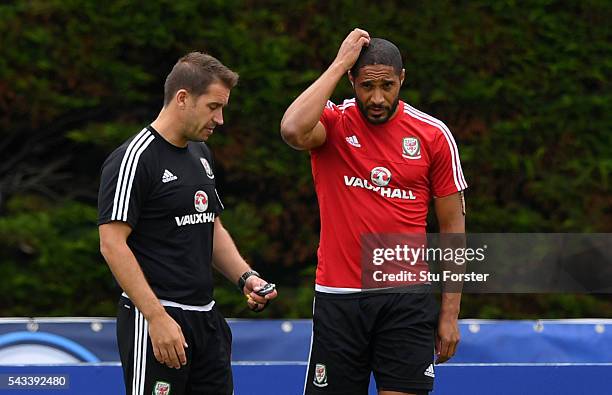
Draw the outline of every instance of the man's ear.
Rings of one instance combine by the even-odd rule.
[[[187,104],[188,92],[184,89],[179,89],[175,95],[175,100],[178,107],[178,108],[182,110],[186,108]]]
[[[350,82],[354,89],[354,79],[350,71],[351,70],[347,71],[348,78]]]
[[[400,76],[400,86],[402,86],[405,79],[405,69],[402,69]]]

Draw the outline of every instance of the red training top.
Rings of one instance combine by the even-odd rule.
[[[358,108],[355,99],[348,99],[339,107],[329,100],[320,119],[326,130],[326,140],[324,144],[311,151],[312,172],[320,210],[321,228],[316,277],[316,291],[334,293],[358,292],[362,290],[361,245],[361,235],[374,233],[425,233],[428,204],[433,197],[443,197],[468,188],[461,167],[457,146],[448,128],[440,121],[400,101],[397,113],[387,122],[377,125],[369,123]]]

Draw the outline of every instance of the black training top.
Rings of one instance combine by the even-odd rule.
[[[216,190],[211,153],[204,143],[189,142],[186,148],[176,147],[168,142],[149,125],[114,151],[103,163],[98,201],[99,225],[115,221],[122,221],[130,224],[132,232],[126,241],[139,263],[149,284],[158,298],[191,305],[203,305],[212,301],[212,255],[214,220],[224,209]]]

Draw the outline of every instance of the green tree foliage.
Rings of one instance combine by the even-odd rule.
[[[6,315],[38,315],[113,314],[116,295],[111,276],[98,252],[95,208],[99,169],[107,153],[154,118],[161,105],[163,80],[176,59],[192,49],[208,51],[241,74],[240,84],[232,93],[225,124],[209,141],[216,156],[219,187],[228,208],[222,217],[248,260],[278,284],[283,295],[270,309],[266,316],[309,317],[318,235],[318,214],[307,155],[290,150],[279,138],[278,125],[286,106],[328,66],[349,29],[358,26],[398,44],[404,57],[407,76],[401,98],[445,121],[457,139],[468,184],[468,230],[475,232],[612,232],[612,204],[610,192],[612,161],[610,72],[612,67],[609,1],[485,1],[457,2],[436,0],[414,4],[397,1],[304,1],[298,2],[234,0],[134,2],[130,1],[34,0],[0,4],[0,289],[5,291],[0,313]],[[475,296],[465,298],[465,315],[487,317],[612,315],[612,304],[604,298],[540,295],[520,298]],[[229,315],[247,315],[242,298],[226,281],[218,279],[217,299]],[[335,101],[351,95],[350,86],[344,80],[334,94]]]

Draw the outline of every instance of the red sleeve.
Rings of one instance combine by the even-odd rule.
[[[331,132],[335,126],[340,116],[341,112],[337,106],[332,102],[328,100],[322,114],[320,118],[320,122],[324,125],[327,133]]]
[[[431,166],[430,171],[430,182],[434,197],[443,197],[466,189],[467,185],[461,167],[458,149],[454,139],[452,135],[446,126],[442,124],[433,142]]]

